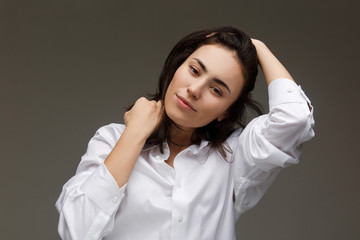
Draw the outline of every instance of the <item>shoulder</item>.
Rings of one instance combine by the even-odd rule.
[[[103,126],[98,129],[98,131],[106,133],[107,131],[107,133],[116,134],[123,134],[121,133],[125,130],[126,126],[123,124],[115,123],[111,123],[107,125],[105,125]]]
[[[251,139],[248,139],[254,136],[255,135],[250,133],[253,132],[258,132],[257,128],[258,128],[262,125],[258,123],[260,122],[266,117],[266,113],[262,115],[258,116],[253,119],[244,127],[240,127],[233,131],[229,137],[226,140],[225,144],[226,144],[230,147],[232,151],[236,151],[235,150],[239,145],[248,144]]]
[[[229,136],[227,140],[228,140],[239,137],[242,132],[244,129],[243,127],[240,127],[238,128],[232,132],[230,136]]]
[[[226,140],[223,145],[223,146],[230,147],[230,152],[233,152],[235,150],[236,146],[241,134],[242,133],[244,129],[243,127],[239,127],[231,133],[231,134]]]
[[[105,125],[99,128],[96,132],[95,137],[100,137],[112,142],[114,141],[115,142],[118,140],[125,129],[127,127],[123,124],[115,123],[110,123],[112,124]]]

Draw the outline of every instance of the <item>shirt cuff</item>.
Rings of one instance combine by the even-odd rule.
[[[300,86],[299,86],[293,81],[289,79],[285,78],[280,78],[271,82],[268,87],[269,101],[269,108],[271,109],[276,106],[281,104],[288,103],[302,103],[311,105],[311,103],[303,91]]]
[[[104,164],[101,164],[93,174],[81,185],[80,190],[88,197],[98,205],[105,211],[109,214],[112,214],[119,206],[122,199],[123,199],[126,186],[126,184],[120,188],[115,180]]]

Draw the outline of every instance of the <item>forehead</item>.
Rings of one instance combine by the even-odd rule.
[[[194,61],[194,59],[199,59],[204,65],[209,74],[214,77],[220,79],[230,86],[230,88],[240,91],[243,85],[244,79],[243,75],[242,66],[236,54],[236,52],[220,45],[204,45],[199,48],[195,51],[189,56],[188,61]]]

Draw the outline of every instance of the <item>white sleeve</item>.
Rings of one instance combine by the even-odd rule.
[[[234,168],[234,180],[235,206],[238,213],[242,213],[247,210],[256,205],[274,179],[277,174],[279,169],[297,163],[301,152],[302,143],[311,139],[314,135],[313,126],[314,126],[313,111],[310,101],[299,86],[294,82],[288,79],[277,79],[270,83],[268,87],[270,112],[269,113],[256,118],[247,125],[243,131],[238,131],[233,134],[232,138],[235,143],[233,148]]]
[[[56,207],[60,215],[58,231],[63,240],[100,239],[112,231],[115,215],[118,208],[123,197],[126,186],[119,188],[115,180],[105,166],[104,161],[115,145],[123,130],[121,126],[117,124],[110,124],[99,129],[89,143],[86,153],[82,158],[75,175],[63,187],[61,194],[56,203]]]

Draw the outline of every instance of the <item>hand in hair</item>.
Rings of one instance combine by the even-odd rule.
[[[267,47],[264,43],[256,39],[251,39],[256,49],[259,62],[261,68],[265,77],[266,81],[268,85],[274,80],[278,78],[287,78],[293,80],[293,79],[289,73],[286,69],[280,62]]]
[[[141,134],[147,139],[155,130],[159,124],[161,120],[163,111],[163,105],[162,101],[153,101],[155,100],[150,101],[143,97],[142,97],[137,100],[132,108],[124,114],[124,121],[127,128],[141,129]]]
[[[160,122],[163,111],[163,103],[160,101],[150,101],[143,97],[137,100],[132,108],[124,114],[124,119],[126,126],[126,128],[120,137],[115,146],[105,160],[104,164],[117,182],[119,187],[124,186],[128,180],[141,151],[147,139],[156,128]]]

